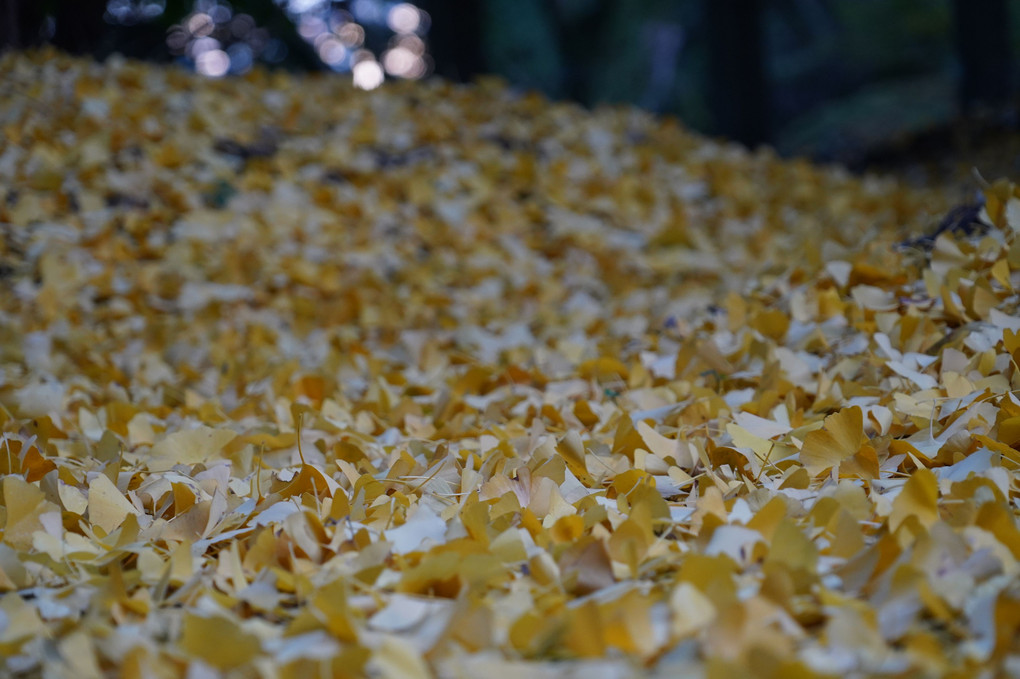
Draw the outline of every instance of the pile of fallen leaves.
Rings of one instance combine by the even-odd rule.
[[[261,72],[221,82],[117,59],[100,64],[39,52],[0,58],[0,527],[0,674],[18,677],[384,677],[965,676],[1020,672],[1020,533],[1018,529],[1020,192],[1006,181],[989,186],[979,222],[923,240],[950,207],[940,196],[705,140],[634,109],[583,110],[488,84],[394,83],[367,94],[330,78]]]

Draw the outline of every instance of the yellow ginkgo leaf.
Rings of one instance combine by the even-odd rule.
[[[8,475],[3,480],[2,488],[3,496],[3,506],[6,511],[6,519],[3,530],[2,540],[16,549],[29,549],[32,544],[32,533],[43,528],[40,517],[47,512],[59,512],[59,508],[45,499],[44,493],[36,486],[28,483],[18,476]]]
[[[137,510],[109,479],[105,474],[97,474],[89,484],[88,501],[89,518],[92,524],[98,526],[108,533],[120,526],[129,514],[138,514]]]
[[[207,616],[188,614],[184,619],[180,647],[185,653],[223,671],[252,661],[260,652],[260,644],[258,638],[244,630],[232,620],[222,616]]]
[[[855,455],[866,440],[863,430],[863,415],[860,407],[854,406],[829,416],[825,419],[823,429],[809,432],[806,437],[800,455],[800,460],[809,473],[813,475],[820,473]]]
[[[889,530],[894,531],[910,516],[915,516],[923,526],[930,527],[938,518],[938,483],[934,473],[928,469],[920,469],[911,476],[895,499],[892,504],[892,511],[888,519]]]
[[[192,464],[211,461],[225,445],[235,438],[236,434],[232,431],[201,426],[194,429],[178,431],[170,434],[155,444],[151,450],[150,468],[154,470],[166,470],[177,464]]]

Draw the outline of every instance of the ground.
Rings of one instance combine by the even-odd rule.
[[[325,77],[260,72],[221,82],[114,58],[103,65],[41,52],[0,58],[0,272],[0,418],[6,454],[0,454],[0,653],[6,675],[59,677],[560,676],[988,676],[1020,672],[1017,497],[1020,433],[1018,296],[1020,192],[986,174],[983,203],[957,224],[943,221],[960,197],[876,175],[860,176],[713,142],[632,108],[585,110],[506,90],[502,84],[393,83],[367,94]]]

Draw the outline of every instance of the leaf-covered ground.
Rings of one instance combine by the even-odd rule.
[[[0,490],[0,675],[21,677],[501,677],[986,676],[1020,674],[1020,530],[1018,524],[1020,300],[1020,193],[1006,181],[989,186],[979,220],[926,239],[950,207],[940,196],[712,142],[635,109],[586,111],[488,84],[394,83],[367,94],[330,78],[261,73],[223,82],[116,59],[103,65],[39,53],[0,58]]]

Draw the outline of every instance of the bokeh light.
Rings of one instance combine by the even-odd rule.
[[[169,53],[192,61],[196,72],[211,77],[221,77],[229,73],[240,74],[248,72],[258,60],[271,63],[281,61],[288,53],[282,42],[271,40],[267,29],[259,27],[251,14],[234,14],[232,7],[222,0],[197,0],[193,6],[193,11],[178,24],[171,26],[167,31],[166,43]]]
[[[360,89],[369,90],[374,89],[382,84],[385,79],[385,75],[382,67],[378,62],[373,59],[366,59],[354,64],[352,70],[353,80],[353,84]]]
[[[187,54],[192,58],[197,60],[200,55],[213,50],[217,50],[221,47],[221,43],[216,39],[208,37],[204,37],[193,41],[188,45]]]
[[[424,56],[426,52],[426,46],[424,41],[416,35],[402,35],[397,37],[395,44],[400,47],[404,48],[419,56]]]
[[[225,51],[218,49],[211,49],[198,54],[195,58],[196,69],[200,74],[211,77],[221,77],[227,74],[230,69],[231,61],[230,57]]]
[[[247,14],[239,14],[234,16],[230,23],[230,29],[231,33],[235,38],[242,39],[246,38],[256,28],[256,24],[253,18]]]
[[[254,63],[255,56],[252,47],[248,44],[244,42],[238,42],[229,46],[226,51],[230,59],[230,71],[237,74],[241,74],[245,73],[251,69]]]
[[[171,54],[176,55],[182,55],[187,47],[190,39],[190,37],[186,31],[179,26],[173,26],[168,31],[166,41],[167,46]]]
[[[331,67],[335,67],[341,64],[347,56],[347,49],[334,37],[330,35],[320,36],[321,39],[316,41],[316,47],[318,55],[325,63]]]
[[[364,61],[375,61],[375,55],[369,49],[359,49],[352,52],[350,62],[352,67],[355,65]]]
[[[408,34],[416,32],[421,24],[421,13],[419,9],[410,3],[399,3],[391,8],[387,16],[387,25],[395,32],[401,34]]]
[[[426,67],[423,58],[402,45],[386,51],[383,56],[383,64],[387,73],[402,78],[419,78],[425,73]]]
[[[353,16],[345,10],[339,9],[334,9],[329,13],[328,20],[329,26],[331,31],[336,32],[346,23],[354,21]]]
[[[324,65],[334,71],[351,73],[355,85],[363,89],[372,89],[382,84],[387,76],[408,79],[422,78],[430,72],[432,62],[429,56],[425,36],[430,26],[430,15],[412,3],[381,0],[354,0],[347,2],[332,0],[275,0],[294,23],[296,33],[311,46]],[[249,14],[236,12],[227,0],[195,0],[191,13],[166,31],[166,47],[171,54],[192,64],[197,72],[212,77],[245,73],[259,63],[283,63],[290,51],[281,35],[273,36]],[[108,13],[124,17],[130,12],[164,11],[165,0],[109,0]]]
[[[299,20],[297,24],[298,32],[305,40],[314,41],[316,37],[328,31],[328,27],[325,21],[320,17],[308,15],[304,15]]]
[[[108,23],[131,25],[141,22],[150,20],[161,15],[165,10],[165,0],[108,0],[104,17]]]
[[[289,0],[286,4],[288,12],[300,15],[319,10],[324,3],[325,5],[325,0]]]
[[[228,22],[232,16],[232,10],[227,5],[219,4],[215,4],[208,8],[208,14],[216,24],[222,24]]]
[[[210,15],[204,12],[199,12],[191,15],[187,20],[186,26],[189,33],[194,36],[199,38],[211,35],[215,27],[215,23]]]
[[[355,23],[345,23],[337,29],[337,34],[343,45],[349,48],[356,48],[361,46],[364,42],[365,32],[363,27]]]
[[[371,24],[384,24],[387,13],[385,5],[388,4],[374,0],[353,0],[350,5],[352,14],[357,18],[359,22]]]

